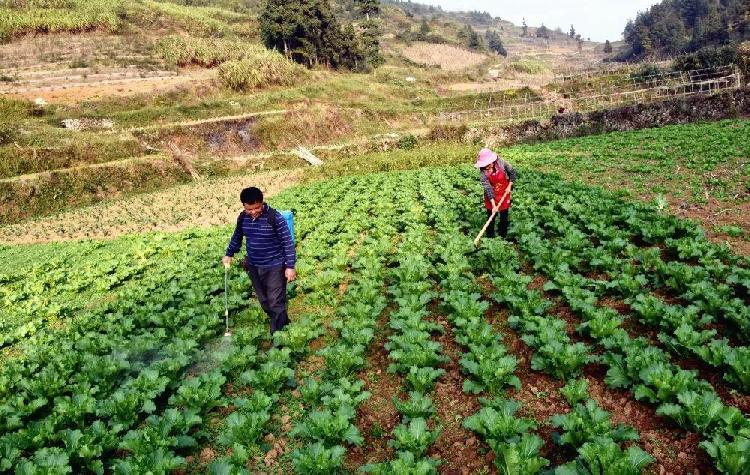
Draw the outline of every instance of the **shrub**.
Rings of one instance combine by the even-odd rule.
[[[515,61],[510,65],[512,69],[518,72],[529,74],[537,74],[542,72],[545,68],[544,64],[538,61],[524,60],[519,61]]]
[[[417,144],[417,138],[413,134],[409,134],[400,138],[398,142],[398,148],[405,150],[410,150],[414,149]]]
[[[737,64],[739,60],[738,48],[734,44],[720,47],[706,47],[692,53],[679,56],[674,60],[673,69],[679,71],[685,71],[708,68],[713,68],[730,64]]]
[[[428,135],[428,141],[461,141],[468,131],[468,127],[464,124],[459,126],[449,125],[435,125],[430,131]]]
[[[747,85],[750,79],[750,41],[746,41],[737,45],[738,59],[738,65],[743,75],[744,81]]]
[[[653,77],[663,73],[661,69],[658,65],[651,63],[646,63],[636,70],[631,73],[631,79],[639,83],[649,81],[654,79]]]
[[[257,45],[234,40],[195,38],[176,35],[171,35],[159,42],[157,47],[160,54],[167,63],[180,66],[194,64],[205,67],[214,67],[231,60],[239,60],[249,55],[258,54],[263,48]]]
[[[305,74],[303,69],[277,52],[263,49],[258,51],[239,60],[234,60],[226,62],[219,67],[219,77],[226,86],[238,91],[265,87],[273,85],[290,85],[301,75]]]

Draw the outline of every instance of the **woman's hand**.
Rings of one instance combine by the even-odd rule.
[[[285,268],[285,276],[288,282],[291,282],[295,280],[297,275],[295,269],[291,268],[287,268],[286,270]]]

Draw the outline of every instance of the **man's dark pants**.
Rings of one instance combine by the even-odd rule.
[[[271,334],[280,330],[289,323],[287,308],[287,302],[286,293],[287,281],[285,275],[285,270],[283,266],[265,268],[249,266],[248,272],[260,304],[264,311],[270,318]]]
[[[487,238],[492,238],[496,236],[495,226],[498,226],[499,235],[503,238],[506,238],[507,236],[509,225],[509,209],[506,209],[497,213],[487,229],[486,234]],[[487,210],[488,219],[491,215],[491,210]]]

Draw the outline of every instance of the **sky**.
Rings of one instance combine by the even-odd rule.
[[[656,0],[528,0],[521,1],[506,0],[411,0],[417,3],[439,5],[445,10],[486,11],[496,17],[500,17],[520,26],[525,16],[528,26],[539,26],[543,23],[553,29],[559,26],[568,33],[571,23],[583,37],[602,42],[608,39],[614,41],[622,39],[622,32],[628,19],[633,19],[639,11],[643,11],[660,1]]]

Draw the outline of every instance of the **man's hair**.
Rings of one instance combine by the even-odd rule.
[[[242,190],[240,194],[240,201],[244,204],[254,204],[263,202],[263,194],[261,190],[255,187],[250,187]]]

